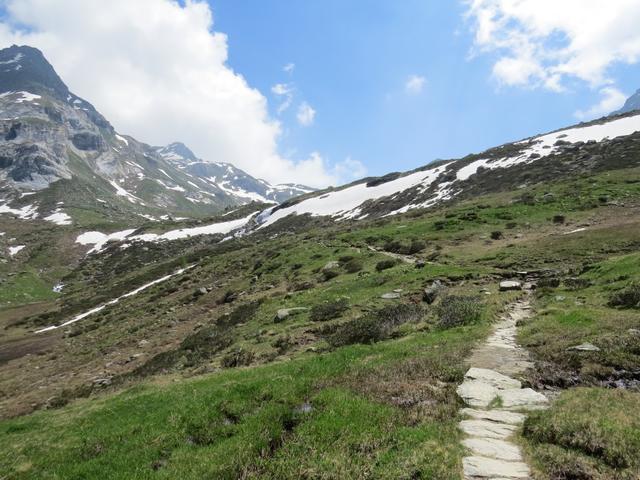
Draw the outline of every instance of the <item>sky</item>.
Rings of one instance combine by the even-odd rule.
[[[119,131],[156,146],[181,140],[207,161],[226,161],[270,182],[296,182],[318,187],[343,183],[359,178],[416,168],[436,159],[461,157],[484,149],[601,116],[618,108],[640,85],[640,1],[631,0],[313,0],[109,0],[0,0],[0,45],[27,44],[40,48],[73,92],[93,103]]]

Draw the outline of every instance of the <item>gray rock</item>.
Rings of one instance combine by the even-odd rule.
[[[515,445],[506,441],[497,439],[475,438],[468,438],[463,441],[463,445],[470,450],[472,454],[477,456],[486,457],[513,462],[522,462],[522,456],[519,448]]]
[[[277,323],[284,320],[290,316],[305,311],[309,309],[305,307],[294,307],[296,308],[280,309],[278,310],[275,317],[274,321]]]
[[[504,424],[483,420],[462,420],[459,425],[460,428],[463,432],[472,437],[484,438],[501,439],[503,440],[509,438],[517,429],[515,425]]]
[[[523,389],[501,390],[497,392],[504,408],[511,409],[535,409],[539,407],[546,407],[549,403],[547,398],[543,395],[529,388]]]
[[[502,291],[506,291],[521,290],[522,286],[520,282],[518,281],[501,281],[499,285],[499,290]]]
[[[400,298],[400,294],[395,292],[391,292],[389,293],[385,293],[381,295],[381,298],[384,299],[396,299]]]
[[[587,342],[582,344],[570,347],[566,350],[573,351],[591,351],[595,352],[600,351],[600,348],[590,343]]]
[[[497,389],[503,390],[508,389],[517,389],[521,388],[521,382],[499,373],[493,370],[473,367],[469,369],[465,375],[465,379],[476,380],[489,384]]]
[[[465,478],[472,479],[528,479],[530,475],[529,467],[524,462],[512,462],[477,456],[467,457],[463,459],[463,470]]]
[[[337,261],[329,261],[322,269],[323,271],[332,270],[339,267],[340,265],[341,264]]]
[[[461,409],[461,414],[465,415],[477,420],[486,420],[514,425],[518,425],[523,423],[526,415],[519,413],[495,409],[491,410],[482,410],[467,408]]]
[[[496,397],[499,391],[492,385],[482,381],[466,379],[462,384],[458,386],[456,392],[465,402],[467,404],[474,407],[487,407]]]
[[[444,288],[443,284],[439,280],[435,280],[430,287],[426,288],[423,293],[423,299],[427,304],[432,304],[440,293],[441,293]]]

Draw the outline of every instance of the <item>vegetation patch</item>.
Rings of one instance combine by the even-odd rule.
[[[449,328],[477,323],[482,318],[484,311],[484,306],[478,297],[470,296],[449,295],[442,298],[436,308],[438,320],[438,325],[442,328]]]

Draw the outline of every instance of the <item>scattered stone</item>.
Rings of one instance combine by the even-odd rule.
[[[492,385],[494,388],[502,390],[509,389],[517,389],[521,388],[521,382],[499,373],[493,370],[473,367],[469,369],[465,375],[466,379],[477,380]]]
[[[393,292],[395,293],[399,293],[403,292],[403,289],[394,289]]]
[[[385,293],[381,295],[381,298],[384,299],[396,299],[400,298],[400,294],[395,292],[390,292],[392,293]]]
[[[638,329],[630,328],[629,330],[628,328],[628,333],[635,336],[640,336],[640,329]]]
[[[471,451],[473,455],[514,462],[522,462],[522,456],[519,448],[514,444],[501,440],[496,439],[474,438],[468,438],[463,441],[463,445]]]
[[[421,259],[417,259],[415,263],[415,268],[420,269],[425,267],[426,265],[426,261]]]
[[[322,269],[324,271],[332,270],[338,268],[340,265],[339,261],[331,261],[327,263]]]
[[[468,435],[472,437],[500,439],[504,440],[511,436],[517,429],[515,425],[504,424],[483,420],[462,420],[459,425],[461,430]]]
[[[296,411],[302,413],[309,413],[313,410],[313,406],[310,403],[306,402],[296,408]]]
[[[518,389],[502,390],[498,391],[498,395],[502,403],[503,407],[508,409],[512,408],[519,409],[535,409],[540,406],[545,407],[548,405],[548,399],[542,394],[537,392],[530,388],[526,388],[522,389]]]
[[[499,290],[502,291],[506,291],[521,290],[522,286],[520,282],[518,281],[501,281],[499,285]]]
[[[497,389],[492,385],[482,381],[472,380],[466,379],[456,390],[457,394],[469,405],[475,407],[486,407],[495,399],[498,394]]]
[[[512,462],[477,456],[467,457],[463,459],[463,469],[465,478],[478,479],[521,479],[528,479],[530,474],[528,466],[522,462]]]
[[[149,341],[145,339],[143,339],[138,342],[138,346],[143,346],[149,344]]]
[[[563,301],[567,298],[564,296],[559,295],[555,297],[555,300],[559,302]]]
[[[432,285],[424,290],[423,296],[423,300],[428,304],[432,304],[444,288],[440,280],[435,280]]]
[[[280,309],[278,310],[274,319],[276,323],[280,322],[284,320],[290,316],[308,310],[308,308],[304,307],[294,307],[296,308]]]
[[[593,351],[595,352],[600,351],[600,348],[590,343],[587,342],[582,344],[570,347],[566,350],[573,351]]]

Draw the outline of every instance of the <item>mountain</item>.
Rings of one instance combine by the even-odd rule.
[[[193,158],[179,157],[178,145],[157,149],[118,132],[90,103],[71,92],[39,50],[26,46],[13,46],[0,51],[0,211],[31,219],[63,216],[73,223],[73,209],[89,212],[95,220],[135,222],[133,219],[159,219],[168,215],[185,217],[209,215],[255,201],[270,203],[286,199],[310,189],[296,187],[272,186],[228,165],[213,165],[210,170],[184,146],[182,151]]]
[[[640,88],[635,93],[626,100],[622,108],[618,110],[611,113],[610,115],[617,115],[631,112],[636,110],[640,110]]]
[[[315,191],[316,190],[302,185],[292,184],[282,184],[272,185],[264,180],[254,178],[242,170],[228,163],[217,162],[213,163],[199,159],[187,146],[179,142],[176,142],[164,147],[156,147],[156,151],[166,160],[185,172],[204,180],[220,188],[228,194],[237,198],[240,202],[255,201],[266,203],[280,203],[290,198]]]

